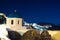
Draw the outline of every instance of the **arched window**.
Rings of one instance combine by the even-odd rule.
[[[18,23],[19,25],[19,21],[18,19]]]
[[[13,24],[13,20],[11,20],[11,24]]]

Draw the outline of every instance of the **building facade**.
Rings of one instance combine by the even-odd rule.
[[[21,16],[16,13],[13,13],[6,17],[7,16],[3,13],[0,13],[0,20],[1,22],[0,23],[3,24],[8,28],[12,29],[10,30],[16,30],[14,31],[24,29],[24,27],[22,27],[22,22],[23,18],[21,17],[19,17]],[[5,19],[1,19],[4,18],[1,16],[4,16]],[[3,22],[4,23],[2,23],[2,22]]]

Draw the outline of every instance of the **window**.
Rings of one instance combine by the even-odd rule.
[[[11,20],[11,24],[13,24],[13,20]]]
[[[19,21],[18,19],[18,23],[19,25]]]

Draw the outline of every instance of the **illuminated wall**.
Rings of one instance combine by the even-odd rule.
[[[11,29],[16,30],[20,30],[22,27],[22,18],[7,18],[6,24],[8,27],[9,25]]]

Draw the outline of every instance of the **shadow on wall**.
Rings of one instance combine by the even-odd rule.
[[[8,37],[12,40],[21,40],[21,36],[18,32],[14,31],[8,31]]]

